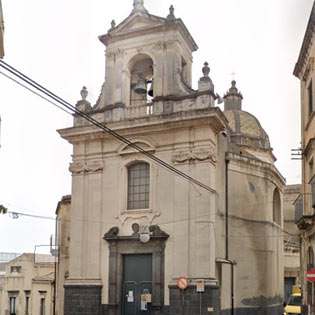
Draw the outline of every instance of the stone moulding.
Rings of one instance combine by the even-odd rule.
[[[88,173],[95,173],[103,171],[104,167],[104,162],[102,161],[89,161],[85,162],[75,162],[70,164],[69,171],[74,175],[78,175]]]
[[[139,235],[119,236],[119,232],[118,227],[113,227],[104,235],[103,239],[107,241],[109,245],[109,256],[108,273],[109,277],[108,282],[108,304],[102,306],[107,311],[102,314],[118,315],[122,313],[122,276],[123,256],[130,254],[151,254],[153,270],[152,275],[152,286],[153,290],[152,301],[152,314],[159,315],[165,314],[163,309],[164,305],[164,267],[165,243],[170,236],[155,225],[150,227],[152,235],[150,235],[150,241],[146,243],[141,243],[140,240]],[[134,227],[134,235],[136,231]]]
[[[196,148],[198,149],[188,150],[182,150],[174,153],[173,156],[173,161],[178,163],[182,163],[190,160],[203,161],[210,161],[211,163],[216,164],[217,160],[216,153],[214,148]]]
[[[146,220],[151,226],[153,222],[157,217],[161,216],[161,212],[157,211],[153,212],[152,210],[148,209],[144,209],[142,210],[125,210],[121,211],[120,215],[115,215],[114,219],[118,220],[123,227],[126,222],[127,222],[131,220],[141,220],[139,221]]]
[[[108,241],[115,240],[132,240],[139,239],[139,235],[125,236],[119,236],[119,227],[115,226],[111,228],[104,234],[103,239]],[[158,225],[150,225],[149,228],[150,235],[151,239],[165,239],[165,240],[169,238],[169,234],[168,234],[161,229]]]

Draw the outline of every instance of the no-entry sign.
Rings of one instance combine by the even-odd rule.
[[[188,279],[185,277],[180,277],[179,279],[178,277],[177,284],[178,288],[182,290],[186,289],[188,286]]]
[[[315,282],[315,269],[312,269],[308,271],[306,275],[307,280],[311,282]]]

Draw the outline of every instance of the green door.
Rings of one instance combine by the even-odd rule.
[[[123,303],[122,307],[123,315],[151,315],[152,295],[152,254],[138,254],[133,255],[123,255],[123,282],[122,299]]]

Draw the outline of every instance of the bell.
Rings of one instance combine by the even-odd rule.
[[[154,85],[153,81],[154,82],[152,78],[152,82],[150,88],[148,92],[148,95],[151,97],[153,97],[154,93],[153,95],[153,83]]]
[[[143,94],[142,95],[147,93],[146,85],[146,81],[143,79],[139,79],[134,88],[135,93],[139,94]]]

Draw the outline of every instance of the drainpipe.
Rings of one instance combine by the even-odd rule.
[[[229,205],[228,182],[228,166],[230,161],[228,157],[226,155],[225,162],[225,259],[228,260],[229,258],[229,225],[228,227],[229,219],[228,221],[229,215]]]
[[[234,268],[236,264],[236,262],[229,259],[229,196],[228,183],[229,185],[228,176],[228,168],[230,160],[227,156],[227,152],[226,151],[225,162],[225,236],[225,260],[217,260],[218,262],[223,263],[230,264],[231,266],[231,314],[234,315]]]
[[[54,259],[55,257],[54,266],[54,288],[53,307],[53,315],[56,315],[56,297],[57,275],[57,262],[56,260],[57,258],[59,263],[59,245],[58,248],[58,257],[55,252],[54,255]],[[58,216],[55,221],[55,250],[56,248],[57,232],[57,228]]]
[[[237,261],[233,261],[228,259],[222,259],[218,258],[217,260],[216,258],[216,262],[222,264],[227,264],[231,265],[231,315],[234,315],[234,278],[236,262]]]

